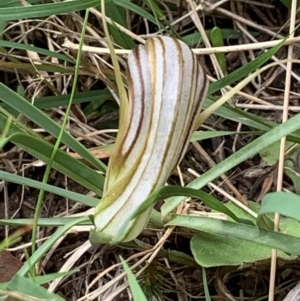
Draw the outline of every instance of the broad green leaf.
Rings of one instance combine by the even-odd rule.
[[[296,221],[300,221],[300,196],[293,193],[281,192],[273,192],[265,195],[262,200],[262,204],[260,209],[259,212],[260,216],[262,214],[273,213],[277,212],[286,217],[288,217],[298,220]]]
[[[24,177],[14,174],[13,174],[0,170],[0,179],[13,183],[15,183],[26,186],[31,187],[38,189],[42,189],[48,192],[61,196],[65,198],[79,202],[83,204],[91,207],[95,207],[99,201],[99,199],[84,195],[64,189],[44,183],[37,181]]]
[[[253,262],[270,259],[271,255],[270,248],[253,242],[211,233],[199,232],[191,239],[191,250],[198,264],[206,267],[236,265],[242,265],[247,262]],[[290,219],[281,219],[280,224],[280,229],[287,234],[299,237],[300,235],[300,225],[297,221]],[[230,209],[240,220],[248,220],[255,223],[256,219],[239,207],[234,204],[229,203],[224,205]],[[278,258],[286,260],[295,259],[295,256],[290,256],[283,252],[279,251],[278,254]],[[249,207],[256,213],[259,211],[260,207],[257,203],[249,201]],[[273,216],[267,215],[270,221]],[[237,232],[240,225],[236,225]],[[218,251],[222,249],[221,253]]]
[[[244,240],[256,243],[270,248],[274,248],[294,255],[300,255],[300,250],[299,246],[300,242],[300,238],[293,236],[268,230],[259,229],[257,227],[244,224],[237,224],[233,222],[211,218],[197,216],[179,215],[172,214],[166,226],[177,226],[191,228],[195,230],[224,236],[225,237],[230,237]]]
[[[270,247],[263,246],[259,244],[239,238],[228,237],[228,236],[211,233],[202,232],[200,231],[191,239],[191,249],[194,257],[198,264],[204,267],[229,266],[233,265],[238,266],[248,263],[269,259],[271,255],[271,251]],[[278,258],[289,260],[297,258],[297,256],[290,256],[280,251],[278,253]],[[235,231],[239,231],[238,225]]]
[[[279,140],[284,136],[288,135],[299,129],[300,119],[300,113],[291,118],[286,122],[282,124],[275,127],[259,137],[217,165],[190,183],[188,187],[196,189],[200,189],[221,175],[245,160],[254,155],[273,143]],[[185,199],[181,197],[175,197],[166,201],[162,208],[162,216],[164,217],[170,212]]]
[[[2,148],[3,148],[5,144],[6,144],[11,140],[8,138],[4,138],[0,137],[0,150],[2,150]]]
[[[260,151],[259,153],[263,161],[269,164],[274,164],[278,161],[279,157],[280,149],[280,141],[278,140]],[[285,146],[285,150],[289,149],[293,144],[293,143],[288,141]]]
[[[133,296],[134,301],[147,301],[147,299],[144,294],[136,279],[134,275],[130,269],[128,265],[123,259],[124,258],[120,257],[122,264],[127,275],[128,280],[131,292]]]
[[[169,250],[171,249],[165,250],[166,249],[161,249],[162,256],[165,256],[171,261],[182,264],[188,266],[193,267],[197,266],[197,264],[192,256],[188,255],[182,251],[182,252],[174,250]]]
[[[5,84],[0,83],[0,98],[8,105],[18,111],[48,132],[56,137],[57,137],[60,131],[60,126],[56,123],[47,115],[32,105],[25,99],[4,85]],[[73,150],[79,154],[85,159],[100,170],[105,172],[106,166],[102,162],[95,157],[81,144],[73,137],[68,133],[65,132],[61,141]]]

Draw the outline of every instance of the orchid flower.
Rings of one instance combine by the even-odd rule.
[[[140,215],[128,222],[128,217],[139,208],[145,199],[157,188],[165,184],[172,171],[180,162],[187,148],[207,91],[208,83],[206,76],[196,57],[186,44],[174,38],[166,37],[154,37],[147,40],[145,44],[135,47],[128,55],[127,79],[128,83],[128,103],[120,108],[120,124],[115,146],[110,158],[105,183],[103,196],[96,208],[94,217],[95,231],[102,242],[127,242],[136,238],[147,224],[152,208],[149,208]]]

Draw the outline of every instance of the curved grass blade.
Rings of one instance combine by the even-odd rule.
[[[133,213],[132,218],[136,217],[142,213],[155,202],[158,200],[167,198],[175,196],[182,196],[200,199],[204,204],[212,209],[222,213],[226,214],[230,217],[235,221],[239,223],[241,222],[240,220],[231,210],[218,200],[204,191],[193,189],[188,187],[174,186],[164,186],[155,190],[143,203],[137,211]]]
[[[127,275],[128,280],[131,292],[133,296],[134,301],[147,301],[147,299],[140,286],[139,285],[137,280],[124,259],[120,256],[121,261],[125,271]]]
[[[73,58],[61,53],[56,52],[52,51],[42,48],[26,44],[9,41],[4,40],[0,40],[0,47],[6,47],[23,50],[35,52],[37,53],[51,57],[52,57],[71,63],[75,63],[75,61]]]
[[[40,4],[29,6],[21,6],[5,8],[0,8],[0,19],[4,21],[8,21],[21,19],[47,17],[53,15],[59,15],[70,12],[83,10],[91,7],[99,5],[99,0],[84,0],[86,1],[78,0],[73,1],[67,1],[50,3],[44,4]]]
[[[67,223],[67,224],[61,227],[48,238],[31,256],[24,264],[21,268],[17,273],[20,276],[25,276],[30,271],[31,267],[35,265],[39,260],[45,256],[47,252],[57,241],[59,239],[70,229],[74,226],[75,226],[84,222],[86,222],[90,219],[87,217],[81,217]]]
[[[92,191],[101,196],[104,183],[104,176],[81,162],[70,156],[61,150],[58,150],[57,154],[54,160],[53,167]],[[13,119],[6,137],[1,140],[1,148],[9,141],[10,141],[17,145],[35,157],[44,162],[47,163],[53,149],[53,145],[40,137],[40,136]],[[0,128],[4,128],[8,118],[0,113]]]
[[[34,18],[46,17],[52,15],[59,15],[67,13],[74,11],[78,11],[97,6],[99,5],[99,0],[74,0],[69,2],[67,1],[61,2],[57,2],[45,4],[40,4],[29,6],[21,6],[0,8],[0,21],[8,21],[21,19]],[[132,2],[123,0],[112,0],[115,4],[120,6],[133,12],[140,16],[145,18],[154,24],[157,25],[155,18],[149,13],[145,10]],[[165,27],[160,23],[161,28]]]
[[[19,184],[38,189],[42,189],[46,191],[63,197],[63,198],[67,198],[71,200],[79,202],[83,204],[91,207],[95,207],[97,204],[99,200],[95,198],[74,192],[61,188],[51,185],[30,179],[29,179],[25,177],[14,174],[13,174],[0,170],[0,179],[13,183]]]
[[[210,182],[217,178],[219,176],[250,157],[256,154],[265,148],[269,145],[277,141],[281,138],[290,134],[299,129],[300,119],[300,113],[291,118],[286,122],[273,128],[232,155],[205,173],[199,178],[191,182],[188,187],[197,189],[201,189]],[[162,216],[165,217],[169,213],[185,199],[181,197],[175,197],[166,201],[162,208]]]
[[[212,94],[218,91],[227,85],[233,84],[235,82],[240,80],[256,70],[269,60],[284,44],[286,39],[285,39],[279,43],[275,46],[268,50],[264,53],[250,62],[244,65],[240,68],[234,71],[226,76],[215,82],[211,83],[208,92],[208,94]]]
[[[0,83],[0,99],[6,103],[6,104],[22,114],[54,136],[58,137],[60,130],[60,126],[56,123],[47,115],[31,104],[25,99],[4,85],[5,84]],[[101,171],[105,172],[106,166],[99,160],[95,157],[80,143],[73,137],[69,134],[65,132],[62,138],[62,142],[79,154],[86,160]]]

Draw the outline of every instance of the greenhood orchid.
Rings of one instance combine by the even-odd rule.
[[[129,221],[128,217],[139,208],[145,199],[157,188],[165,184],[172,171],[179,163],[186,150],[207,91],[208,83],[206,76],[196,57],[186,44],[176,39],[168,37],[156,37],[147,39],[146,44],[135,47],[128,55],[127,79],[128,83],[128,104],[120,109],[120,125],[114,149],[109,162],[103,196],[95,210],[94,223],[96,228],[92,236],[99,235],[99,240],[104,243],[128,242],[137,237],[147,224],[152,208],[149,208],[139,216]],[[92,242],[96,242],[93,237]]]

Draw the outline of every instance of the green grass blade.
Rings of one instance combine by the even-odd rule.
[[[98,172],[92,169],[78,160],[72,157],[63,151],[59,149],[56,156],[54,159],[53,167],[67,176],[76,181],[90,190],[100,195],[102,194],[102,190],[104,183],[104,177]],[[38,159],[46,163],[48,162],[53,149],[53,145],[29,129],[13,120],[7,134],[9,136],[1,139],[0,147],[2,147],[9,141],[10,141],[17,145]],[[0,128],[4,128],[8,120],[6,116],[0,114]]]
[[[139,6],[127,0],[110,0],[112,1],[117,5],[129,10],[144,18],[145,18],[151,22],[159,27],[164,28],[164,25],[160,22],[158,25],[156,19],[149,13],[145,10]]]
[[[0,170],[0,179],[13,183],[14,183],[38,189],[42,189],[46,191],[60,196],[64,198],[67,198],[71,200],[79,202],[83,204],[91,207],[95,207],[99,201],[99,199],[84,195],[64,189],[48,184],[37,181],[21,176],[14,174],[13,174]]]
[[[200,132],[197,131],[192,134],[191,141],[200,141],[213,138],[225,136],[229,135],[244,134],[259,136],[265,132],[261,131],[246,131],[242,132],[226,131],[221,131],[214,130],[210,131],[206,131]]]
[[[12,41],[0,40],[0,47],[6,47],[23,50],[36,52],[37,53],[51,57],[59,59],[66,62],[75,63],[74,59],[64,54],[52,51],[42,48],[36,47],[34,46],[21,43],[13,42]]]
[[[239,218],[229,209],[225,205],[215,198],[207,193],[203,191],[187,187],[175,186],[164,186],[157,189],[146,199],[137,212],[133,213],[132,219],[133,218],[139,215],[143,212],[157,200],[162,199],[168,198],[174,196],[182,196],[196,198],[201,200],[204,204],[212,209],[222,213],[226,214],[230,217],[237,222],[240,222]]]
[[[114,2],[110,1],[106,3],[106,16],[110,18],[111,18],[111,20],[121,25],[125,28],[127,28],[126,16],[126,12],[124,8],[120,6],[117,6]],[[135,47],[135,43],[132,38],[128,35],[121,31],[113,24],[112,25],[108,24],[109,32],[112,34],[114,42],[126,49],[131,49]]]
[[[58,150],[54,159],[53,167],[80,184],[85,187],[101,196],[103,190],[104,182],[104,177],[99,173],[95,170],[92,169],[80,161],[70,156],[64,152],[60,150]],[[34,156],[48,164],[51,153],[53,150],[53,146],[49,143],[24,134],[16,134],[11,137],[11,141],[33,155]]]
[[[83,10],[95,6],[99,4],[99,0],[84,0],[86,1],[79,0],[75,0],[68,2],[68,1],[43,4],[39,4],[31,6],[21,6],[14,7],[4,8],[0,8],[0,20],[4,21],[8,21],[29,18],[36,18],[45,17],[53,15],[60,15],[66,13],[70,13],[68,12]]]
[[[65,299],[54,293],[48,291],[45,287],[41,286],[32,279],[31,279],[15,274],[12,279],[11,279],[7,285],[7,289],[15,292],[19,292],[23,294],[37,298],[40,300],[50,300],[61,301],[65,301]]]
[[[213,48],[214,47],[219,47],[224,46],[224,37],[223,37],[221,29],[218,27],[214,27],[211,31],[210,36]],[[217,59],[222,71],[223,71],[223,74],[227,74],[227,69],[225,55],[224,53],[216,53],[215,55]]]
[[[85,103],[90,102],[91,104],[96,103],[89,109],[84,108],[84,112],[86,115],[95,111],[95,109],[105,101],[111,99],[112,99],[112,95],[108,89],[104,89],[100,90],[90,91],[84,92],[80,92],[76,93],[74,97],[73,104]],[[54,107],[65,106],[67,105],[70,97],[70,95],[59,95],[57,96],[52,96],[40,97],[35,100],[33,104],[36,107],[40,109],[46,109]],[[0,103],[0,105],[7,111],[10,107],[4,103]],[[87,107],[90,105],[88,103]]]
[[[25,116],[54,136],[58,137],[60,130],[60,126],[56,123],[47,115],[31,104],[25,99],[4,85],[5,84],[0,83],[0,97],[5,103]],[[64,143],[74,151],[81,155],[85,159],[101,171],[105,172],[106,166],[99,160],[95,157],[80,143],[73,137],[69,134],[65,132],[62,138],[62,142]]]
[[[19,0],[5,0],[5,2],[3,1],[1,2],[0,7],[16,7],[20,6],[19,7],[23,6]],[[28,0],[26,1],[30,4],[35,4],[40,2],[40,0]]]
[[[226,86],[232,84],[237,81],[240,80],[260,67],[270,59],[283,45],[285,41],[284,39],[283,41],[279,43],[252,61],[244,65],[240,68],[234,71],[228,75],[221,79],[213,83],[211,83],[208,92],[208,94],[212,94]]]
[[[35,282],[40,285],[46,284],[52,281],[61,277],[69,276],[75,273],[80,272],[80,269],[78,268],[76,269],[70,270],[67,272],[53,273],[47,274],[40,276],[36,276],[34,279]]]
[[[72,103],[75,93],[78,79],[80,62],[81,61],[82,47],[85,34],[86,28],[88,22],[89,10],[86,9],[80,37],[79,48],[76,59],[76,63],[73,81],[74,81],[72,86],[69,103],[66,109],[65,115],[63,120],[56,140],[45,169],[42,181],[43,183],[47,183],[50,176],[50,174],[54,160],[64,135],[66,127],[69,117],[71,111]],[[32,235],[31,240],[32,242],[31,247],[31,251],[34,255],[36,248],[36,244],[38,228],[37,226],[38,220],[40,217],[45,194],[45,191],[41,189],[39,192],[34,214],[34,222],[32,230]],[[35,269],[33,269],[31,274],[35,275]]]
[[[203,43],[203,40],[200,33],[198,32],[193,32],[195,33],[188,34],[184,36],[181,37],[182,41],[183,41],[188,45],[191,47],[198,45],[201,43]],[[222,35],[225,40],[238,39],[242,36],[240,32],[237,32],[232,29],[221,29],[221,31]],[[255,37],[256,36],[260,33],[256,31],[249,31],[250,34]],[[211,30],[207,30],[205,31],[207,36],[210,37],[211,33]]]
[[[206,270],[203,266],[202,268],[202,276],[204,289],[205,297],[206,301],[211,301],[211,299],[209,291],[207,278],[206,271]]]
[[[224,118],[229,119],[236,122],[241,123],[250,127],[257,129],[266,131],[273,127],[277,125],[275,122],[268,121],[265,119],[255,115],[230,106],[226,104],[224,104],[213,113]],[[210,106],[216,101],[212,98],[206,98],[203,104],[203,109],[205,110]]]
[[[49,218],[40,218],[38,222],[38,225],[44,227],[59,227],[64,226],[69,223],[78,220],[78,217],[61,217],[59,218],[53,217]],[[33,224],[33,219],[27,218],[22,218],[18,219],[0,219],[0,225],[3,226],[7,225],[12,226],[21,226]],[[77,225],[87,226],[92,225],[91,219],[87,218],[87,219],[78,223]]]
[[[221,175],[250,157],[256,154],[269,145],[277,141],[283,137],[288,135],[299,129],[300,119],[300,113],[291,118],[286,122],[270,130],[238,151],[208,171],[200,177],[190,183],[187,187],[198,189],[200,189]],[[165,217],[169,213],[185,199],[181,197],[175,197],[166,201],[162,208],[162,216]]]
[[[59,15],[74,11],[78,11],[82,10],[99,5],[99,0],[76,0],[68,2],[59,2],[44,4],[39,4],[31,6],[22,6],[10,7],[0,8],[0,21],[8,21],[29,18],[37,18],[46,17],[52,15]],[[157,25],[155,19],[152,15],[142,8],[132,2],[125,0],[112,0],[115,4],[131,11],[145,18],[154,24],[158,26],[164,27],[161,23]]]
[[[214,114],[218,116],[240,123],[256,129],[266,131],[275,127],[279,125],[274,122],[253,114],[230,106],[226,104],[216,110]],[[287,137],[288,140],[296,143],[300,143],[300,131],[296,131]],[[203,105],[203,109],[207,109],[211,105],[213,104],[215,100],[206,98]]]
[[[138,283],[134,275],[130,269],[128,265],[123,259],[120,255],[121,262],[127,275],[128,280],[131,292],[133,296],[134,301],[147,301],[147,299],[141,288]]]
[[[32,255],[24,264],[21,268],[17,273],[20,276],[25,276],[30,271],[31,267],[35,265],[40,259],[44,257],[47,252],[57,241],[59,239],[70,229],[74,226],[83,222],[85,222],[90,219],[87,217],[81,217],[71,221],[65,225],[61,227],[46,240]]]

